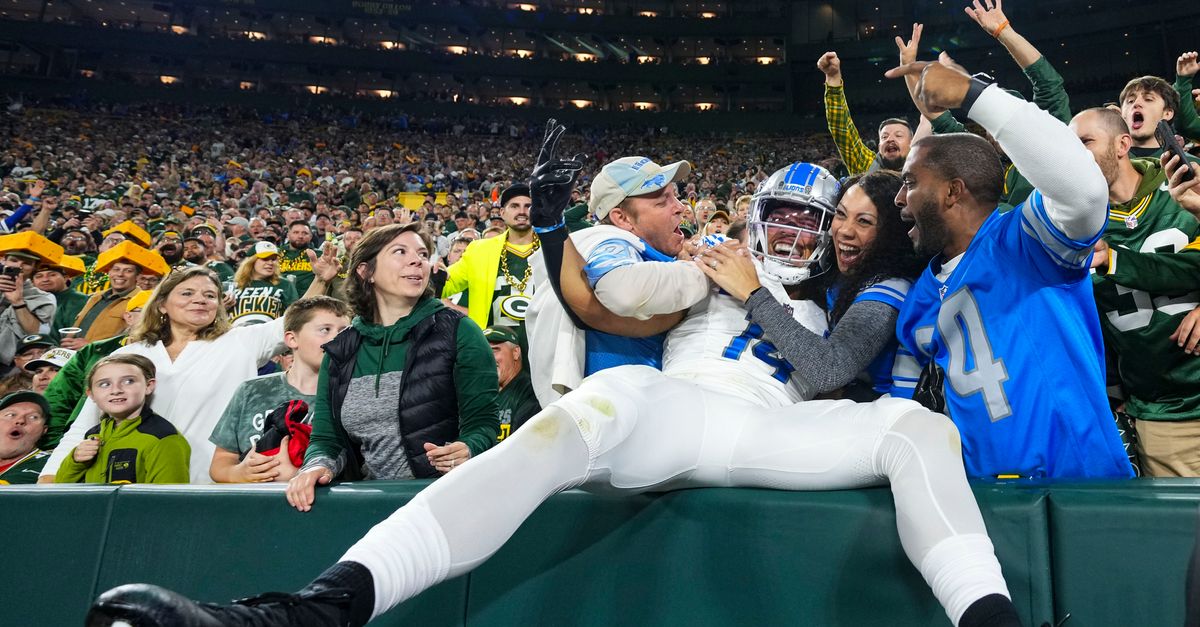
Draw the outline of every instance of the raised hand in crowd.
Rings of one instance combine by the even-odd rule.
[[[831,51],[825,53],[818,59],[817,64],[818,69],[825,75],[825,84],[833,87],[837,87],[843,85],[843,79],[841,73],[841,62],[836,52]]]
[[[27,200],[34,202],[40,201],[42,193],[43,193],[46,187],[46,181],[38,179],[29,183],[26,188],[26,192]]]
[[[925,109],[935,115],[961,104],[967,95],[971,79],[965,68],[955,62],[946,52],[942,52],[937,62],[917,61],[901,65],[886,72],[885,77],[896,78],[911,76],[918,76],[918,82],[915,99]]]
[[[1176,72],[1177,76],[1194,76],[1200,69],[1200,60],[1197,59],[1200,55],[1197,51],[1190,51],[1182,54],[1177,58],[1176,65]],[[1193,90],[1193,97],[1197,96],[1200,90]]]
[[[585,155],[577,154],[573,158],[564,160],[557,157],[558,142],[565,131],[565,127],[552,118],[547,123],[543,141],[529,181],[531,200],[530,218],[534,227],[553,227],[564,222],[563,214],[569,205],[572,192],[582,169]]]
[[[331,242],[325,242],[322,247],[320,256],[315,250],[310,249],[305,251],[311,265],[314,276],[327,284],[333,280],[341,270],[341,267],[337,257],[337,250],[335,245]]]

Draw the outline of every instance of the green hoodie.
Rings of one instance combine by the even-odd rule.
[[[478,325],[465,316],[459,323],[456,342],[457,352],[454,375],[460,427],[458,440],[466,443],[473,457],[495,444],[499,429],[497,410],[498,376],[494,358],[489,345]],[[351,325],[363,336],[351,378],[373,377],[377,392],[382,374],[402,371],[409,348],[408,334],[417,324],[445,307],[439,299],[427,298],[418,303],[411,313],[386,327],[355,318]],[[328,355],[322,361],[313,413],[311,441],[305,457],[306,466],[318,459],[320,464],[333,469],[335,460],[351,444],[339,435],[333,424],[330,389]]]

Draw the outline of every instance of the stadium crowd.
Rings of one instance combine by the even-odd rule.
[[[280,112],[146,105],[34,106],[31,102],[4,115],[8,141],[0,152],[3,273],[0,278],[0,362],[2,368],[0,482],[288,482],[287,499],[300,510],[313,507],[314,486],[338,479],[437,478],[503,441],[556,396],[538,388],[539,346],[531,344],[525,316],[550,283],[538,280],[541,240],[531,220],[535,193],[528,184],[543,132],[518,120],[374,116],[330,108]],[[970,16],[1005,48],[1033,83],[1033,103],[1080,139],[1108,184],[1105,222],[1058,214],[1048,199],[1059,163],[1030,161],[1044,173],[1018,167],[1013,138],[961,123],[949,107],[936,107],[938,71],[922,67],[903,78],[915,105],[867,132],[856,127],[843,85],[866,77],[843,76],[835,51],[820,57],[829,133],[814,136],[678,135],[654,128],[575,128],[562,137],[559,151],[589,155],[564,217],[572,233],[607,224],[641,237],[640,259],[702,271],[710,283],[745,302],[752,325],[732,360],[755,341],[755,355],[796,376],[809,398],[911,397],[951,417],[962,434],[967,472],[974,476],[1200,476],[1200,221],[1196,178],[1166,144],[1200,141],[1192,79],[1200,65],[1194,52],[1180,54],[1174,77],[1138,77],[1114,87],[1112,107],[1074,111],[1056,68],[995,8],[976,5]],[[1023,218],[1016,231],[1036,232],[1060,270],[1038,278],[1085,301],[1042,302],[1059,317],[1052,326],[1011,328],[1006,332],[1056,351],[1072,378],[1108,382],[1071,396],[1070,385],[1025,383],[1040,376],[980,351],[992,339],[971,326],[981,306],[956,301],[952,278],[971,242],[1013,211]],[[661,336],[687,307],[653,311],[627,297],[640,277],[604,282],[594,258],[583,258],[596,307],[567,313],[609,354]],[[836,202],[802,227],[818,244],[772,246],[772,202],[791,163],[812,163],[843,180]],[[778,317],[779,305],[722,235],[752,245],[764,264],[797,262],[810,277],[790,299],[815,303],[822,328],[795,335]],[[1049,431],[1044,458],[1006,457],[964,408],[981,394],[993,425],[1089,413],[1087,433],[1071,432],[1071,417]],[[682,249],[655,239],[649,215],[623,209],[620,173],[660,165],[677,205],[660,218],[681,224]],[[1003,187],[981,192],[982,148],[949,164],[937,138],[970,129],[1001,151]],[[1093,438],[1123,448],[1120,464],[1078,451]],[[915,24],[909,40],[896,39],[900,65],[916,63],[922,27]],[[1043,271],[1014,262],[997,284]],[[1082,327],[1104,344],[1053,339]],[[836,375],[810,373],[801,360],[833,366]],[[590,353],[585,374],[604,368]],[[934,326],[945,344],[929,351]],[[1173,132],[1155,134],[1161,120],[1175,124]],[[1081,284],[1062,268],[1090,275]],[[936,68],[956,67],[945,53]],[[953,353],[967,342],[970,358]]]

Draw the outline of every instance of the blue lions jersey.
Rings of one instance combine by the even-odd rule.
[[[896,327],[901,344],[924,366],[932,359],[945,371],[944,393],[949,415],[961,433],[967,475],[981,478],[1009,474],[1031,477],[1129,477],[1133,474],[1106,399],[1103,349],[1099,321],[1088,273],[1092,247],[1100,232],[1087,241],[1074,241],[1064,235],[1048,218],[1040,192],[1036,191],[1023,203],[1008,213],[994,212],[984,223],[945,282],[937,280],[937,260],[927,268],[907,296]]]
[[[874,392],[900,398],[912,398],[915,386],[919,378],[920,368],[913,356],[899,345],[899,340],[894,337],[872,361],[864,371],[869,379]],[[860,291],[853,302],[880,302],[900,311],[912,284],[908,279],[894,278],[878,282]],[[838,290],[836,284],[827,291],[827,310],[832,311],[838,295]],[[831,329],[824,334],[828,337],[834,329]]]
[[[666,333],[640,338],[624,337],[589,329],[585,334],[586,349],[585,356],[585,377],[598,371],[622,365],[646,365],[662,369],[662,357]],[[642,249],[623,239],[615,238],[601,242],[593,249],[585,261],[585,272],[590,285],[594,288],[597,282],[609,272],[623,266],[646,261],[674,261],[674,258],[668,257],[642,242]]]

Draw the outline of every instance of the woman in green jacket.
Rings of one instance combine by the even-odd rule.
[[[430,287],[432,242],[417,223],[374,228],[356,245],[349,263],[346,294],[356,315],[350,327],[326,345],[314,407],[312,438],[300,473],[289,482],[287,500],[303,512],[312,507],[314,487],[335,478],[398,479],[438,477],[492,446],[499,431],[496,400],[498,392],[497,371],[490,347],[477,324],[435,298]]]

